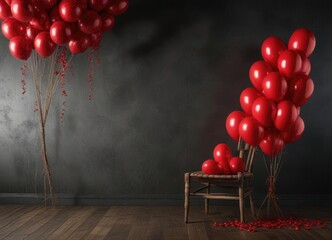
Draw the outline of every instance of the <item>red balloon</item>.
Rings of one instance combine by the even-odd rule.
[[[34,17],[29,21],[30,25],[34,28],[42,31],[46,31],[46,30],[50,29],[51,23],[48,13],[44,10],[40,9],[35,9]]]
[[[7,19],[7,18],[12,16],[11,9],[9,5],[3,0],[0,0],[0,19],[3,20]]]
[[[273,71],[273,67],[268,63],[261,60],[260,60],[258,61],[257,61],[253,64],[252,65],[249,71],[249,77],[254,87],[258,89],[258,90],[262,90],[262,82],[265,76],[269,73]]]
[[[51,38],[56,44],[61,45],[68,43],[72,35],[72,30],[69,24],[62,21],[58,21],[54,23],[53,23],[50,29],[50,36]]]
[[[229,164],[231,171],[232,174],[237,174],[239,172],[244,172],[245,168],[245,163],[243,159],[239,157],[234,157],[230,159]]]
[[[281,137],[284,141],[285,142],[289,144],[294,142],[299,139],[302,135],[304,131],[305,125],[303,120],[299,115],[295,122],[291,128],[281,133]]]
[[[102,27],[102,19],[98,13],[94,11],[88,10],[87,10],[78,21],[78,23],[79,29],[83,32],[87,34],[90,34],[99,31]]]
[[[52,40],[48,31],[43,31],[45,32],[41,32],[35,37],[34,42],[34,46],[37,53],[41,56],[45,58],[53,54],[54,51],[56,47],[56,45]]]
[[[6,3],[10,6],[11,6],[12,0],[5,0]]]
[[[22,22],[28,22],[33,18],[34,12],[34,8],[33,4],[31,0],[13,0],[11,4],[11,10],[13,17]]]
[[[26,28],[24,24],[16,19],[12,17],[9,17],[2,22],[1,29],[3,34],[6,38],[10,39],[17,36],[21,36],[23,37],[25,36]]]
[[[36,6],[41,9],[48,10],[55,6],[55,5],[57,2],[57,0],[33,0],[34,6]]]
[[[62,0],[59,5],[59,12],[62,19],[67,22],[74,22],[78,20],[79,20],[83,13],[83,10],[81,4],[76,0]]]
[[[286,50],[282,52],[281,52],[279,57],[278,60],[278,69],[281,74],[287,78],[285,79],[291,79],[294,75],[295,74],[301,71],[302,67],[302,61],[301,57],[296,51],[290,50]]]
[[[253,118],[259,122],[259,123],[265,127],[269,127],[273,125],[273,122],[276,116],[276,106],[274,102],[262,96],[258,98],[253,102],[252,107],[252,114]]]
[[[252,104],[255,100],[257,98],[261,96],[260,92],[257,89],[250,87],[243,90],[240,95],[240,104],[242,108],[247,115],[251,115],[252,105]]]
[[[281,135],[274,129],[266,131],[263,139],[260,143],[259,145],[262,151],[267,155],[273,157],[277,155],[283,149],[285,144],[283,140],[279,135]]]
[[[226,129],[228,133],[234,141],[238,142],[239,140],[239,125],[242,120],[246,115],[244,112],[240,111],[232,111],[228,116],[226,120]]]
[[[215,147],[213,151],[213,156],[215,161],[218,162],[220,168],[222,169],[224,175],[225,174],[230,174],[231,172],[228,162],[232,157],[232,151],[228,146],[228,145],[224,143],[221,143],[216,146]]]
[[[101,15],[102,21],[102,26],[101,31],[103,31],[103,32],[111,30],[114,26],[115,22],[115,17],[112,15],[108,13],[104,13]]]
[[[277,129],[281,131],[284,131],[291,128],[295,122],[298,116],[298,112],[296,107],[292,102],[288,100],[286,100],[279,102],[279,104],[277,106],[277,114],[275,119],[274,124]]]
[[[314,89],[314,83],[312,79],[306,75],[304,74],[301,74],[297,75],[290,81],[289,86],[289,93],[291,101],[297,106],[301,106],[307,102],[311,97],[313,93]]]
[[[221,174],[221,170],[218,165],[218,163],[211,159],[207,159],[209,160],[204,161],[202,165],[202,172],[206,174],[213,175],[217,175]]]
[[[224,161],[228,162],[230,159],[232,155],[232,154],[231,150],[227,144],[222,143],[217,145],[216,145],[213,152],[214,160],[219,163],[222,163],[220,162]]]
[[[119,15],[124,13],[128,8],[128,0],[111,0],[110,5],[104,9],[107,11],[107,12],[113,15]]]
[[[93,10],[96,11],[100,11],[104,9],[110,2],[110,0],[88,0],[89,7]]]
[[[91,44],[90,44],[93,49],[97,49],[98,48],[100,43],[102,39],[102,33],[100,32],[95,32],[97,33],[93,33],[89,35],[90,41]]]
[[[231,172],[230,173],[229,163],[228,163],[232,156],[231,150],[228,146],[227,144],[222,144],[224,143],[216,145],[213,152],[214,158],[214,160],[219,164],[222,169],[224,174],[230,174]]]
[[[309,74],[311,70],[311,64],[308,58],[304,58],[303,60],[302,58],[302,66],[300,72],[305,74],[308,75],[309,75]]]
[[[270,72],[264,79],[262,83],[263,94],[269,99],[276,101],[280,101],[284,98],[287,91],[287,82],[284,77],[283,77],[278,73],[280,72]]]
[[[264,41],[261,47],[261,52],[263,59],[267,62],[271,64],[275,67],[277,67],[278,59],[280,52],[281,52],[287,49],[285,45],[281,39],[277,37],[273,36],[271,36],[264,40]]]
[[[288,44],[288,48],[294,50],[295,50],[303,57],[309,57],[313,51],[315,47],[316,43],[316,40],[314,34],[307,28],[301,28],[294,31],[289,39]]]
[[[68,47],[69,45],[69,49],[72,54],[78,54],[84,52],[90,45],[91,44],[89,36],[84,33],[80,32],[76,32],[75,34],[69,42]]]
[[[29,25],[27,25],[26,30],[26,36],[31,42],[32,43],[33,43],[35,38],[38,34],[39,33],[42,31],[35,29]],[[34,48],[34,44],[32,44],[32,48]]]
[[[32,50],[31,42],[26,38],[21,36],[17,36],[12,38],[11,38],[9,42],[9,48],[11,53],[15,58],[23,60],[27,60],[30,57]]]
[[[240,122],[239,127],[239,133],[242,138],[244,141],[252,146],[257,146],[260,142],[262,139],[264,135],[264,128],[252,117],[246,117]]]

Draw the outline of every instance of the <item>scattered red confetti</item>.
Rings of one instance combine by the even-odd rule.
[[[323,228],[325,224],[331,224],[332,220],[313,219],[303,218],[293,218],[288,218],[263,219],[255,221],[242,223],[238,220],[222,222],[214,222],[213,225],[215,227],[223,227],[227,228],[230,227],[237,228],[240,230],[245,230],[249,232],[254,232],[261,228],[270,229],[290,228],[298,231],[302,229],[310,230],[313,227],[319,227]]]
[[[22,94],[23,96],[26,92],[26,82],[25,78],[26,80],[27,70],[27,64],[28,63],[24,62],[21,68],[22,78],[21,82],[22,86]]]
[[[66,74],[68,70],[69,65],[70,66],[67,60],[67,50],[66,48],[62,48],[62,49],[57,56],[56,62],[60,65],[60,66],[59,70],[55,71],[55,73],[60,79],[60,88],[61,96],[63,97],[67,97],[67,93],[66,89],[65,80]],[[66,102],[67,101],[63,100],[61,110],[60,116],[60,120],[63,125],[64,121],[64,120],[66,108]]]
[[[88,89],[89,91],[88,96],[88,100],[92,100],[92,96],[93,88],[92,89],[93,83],[93,75],[95,74],[95,70],[94,67],[95,61],[93,51],[90,51],[88,54],[88,59],[89,63],[88,68]]]
[[[61,124],[65,123],[64,122],[64,118],[66,109],[66,101],[63,101],[62,106],[60,117]]]
[[[89,92],[88,96],[88,100],[92,100],[93,86],[93,76],[95,75],[96,71],[96,66],[100,65],[100,61],[99,48],[91,50],[88,54],[88,59],[89,63],[88,68],[88,88]]]

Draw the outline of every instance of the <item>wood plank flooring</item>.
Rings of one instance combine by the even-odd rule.
[[[332,224],[328,224],[323,228],[316,227],[311,230],[276,229],[269,230],[263,229],[253,233],[230,228],[213,227],[213,221],[235,220],[238,216],[238,208],[234,206],[211,206],[211,214],[205,215],[203,206],[195,206],[190,208],[188,224],[183,223],[183,208],[179,206],[58,206],[54,208],[35,205],[0,205],[0,239],[11,240],[19,240],[23,239],[34,240],[41,240],[50,239],[63,240],[67,239],[74,240],[97,240],[101,239],[122,240],[216,240],[241,240],[245,239],[254,240],[332,240]],[[292,216],[327,219],[332,220],[332,207],[304,207],[297,206],[293,207],[283,208],[284,214]],[[245,213],[250,213],[248,208]]]

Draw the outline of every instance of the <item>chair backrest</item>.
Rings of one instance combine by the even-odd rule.
[[[238,153],[239,157],[243,158],[245,162],[245,172],[250,172],[251,174],[252,170],[253,162],[256,150],[256,147],[250,146],[250,145],[246,143],[240,138],[238,144]]]

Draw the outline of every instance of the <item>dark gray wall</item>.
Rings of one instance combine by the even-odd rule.
[[[278,184],[278,193],[282,195],[331,195],[332,148],[328,145],[332,142],[331,88],[332,18],[326,1],[289,1],[284,5],[274,1],[176,1],[148,1],[132,1],[129,10],[117,18],[115,29],[104,36],[100,51],[101,64],[97,69],[94,84],[93,101],[87,101],[87,53],[79,55],[74,58],[74,76],[67,86],[68,92],[65,122],[61,126],[59,117],[62,100],[58,98],[54,100],[47,127],[47,142],[56,191],[65,194],[116,197],[179,197],[183,191],[183,174],[187,171],[199,170],[204,160],[212,157],[212,151],[215,145],[222,142],[227,143],[235,150],[235,144],[227,134],[224,125],[227,116],[232,110],[240,109],[239,96],[242,90],[250,85],[248,74],[251,64],[260,58],[260,45],[267,36],[276,35],[287,41],[291,33],[299,27],[309,27],[317,37],[317,46],[311,57],[312,67],[311,76],[315,84],[315,94],[300,112],[306,125],[302,139],[286,147],[283,166]],[[28,81],[27,92],[23,98],[21,94],[21,63],[11,57],[7,46],[8,41],[1,35],[0,71],[0,193],[28,193],[43,192],[40,156],[36,120],[33,110],[34,96],[32,81]],[[260,155],[255,164],[255,195],[265,194],[265,169]]]

